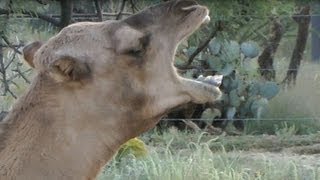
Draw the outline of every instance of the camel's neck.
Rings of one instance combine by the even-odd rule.
[[[47,89],[42,89],[41,83],[35,82],[26,95],[20,98],[17,104],[8,115],[7,120],[7,129],[1,136],[4,141],[4,146],[0,151],[0,179],[51,179],[85,179],[90,179],[94,178],[101,168],[113,155],[117,149],[125,139],[118,134],[115,126],[111,123],[109,125],[92,123],[93,121],[97,122],[113,122],[105,116],[101,119],[102,115],[93,114],[82,104],[74,104],[74,98],[67,102],[65,97],[57,97],[45,93]],[[51,87],[50,92],[58,89]],[[63,102],[60,98],[64,98]]]

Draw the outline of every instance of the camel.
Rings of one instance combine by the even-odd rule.
[[[189,102],[199,103],[214,102],[221,94],[219,88],[203,82],[183,78],[178,75],[173,64],[174,57],[178,44],[189,36],[210,18],[208,8],[197,4],[194,0],[174,0],[150,7],[123,20],[111,20],[103,22],[83,22],[72,24],[66,27],[46,42],[35,42],[28,45],[23,49],[25,60],[35,69],[36,74],[28,90],[19,98],[1,124],[0,147],[0,180],[41,180],[45,179],[68,180],[94,179],[107,162],[111,159],[121,145],[130,139],[154,127],[161,117],[174,108]]]

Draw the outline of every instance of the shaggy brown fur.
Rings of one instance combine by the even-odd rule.
[[[5,119],[5,131],[1,136],[0,165],[0,180],[15,179],[32,180],[55,179],[61,180],[66,179],[94,179],[101,169],[115,153],[121,144],[155,126],[159,119],[171,109],[191,101],[198,103],[212,102],[221,95],[218,88],[199,82],[182,78],[178,76],[173,65],[174,54],[179,42],[197,29],[203,22],[208,14],[207,8],[197,5],[194,1],[186,0],[175,0],[149,8],[135,15],[121,21],[109,21],[96,23],[90,22],[77,23],[64,28],[61,32],[44,43],[35,43],[28,46],[24,51],[26,59],[30,65],[35,67],[37,74],[28,90],[16,103]]]

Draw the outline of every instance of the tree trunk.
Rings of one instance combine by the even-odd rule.
[[[61,8],[61,12],[60,29],[61,29],[67,26],[71,23],[72,18],[73,4],[73,0],[61,0],[60,2]]]
[[[9,112],[3,111],[1,111],[0,114],[0,122],[5,118],[8,113]]]
[[[122,13],[125,7],[125,5],[127,0],[122,0],[122,2],[120,8],[120,9],[116,18],[116,20],[120,20],[122,17]]]
[[[0,66],[1,80],[2,78],[1,82],[1,86],[0,87],[4,88],[3,89],[3,94],[0,94],[2,96],[6,96],[7,94],[10,90],[9,84],[7,78],[7,72],[5,66],[6,66],[4,60],[4,56],[3,52],[4,48],[2,46],[2,39],[0,39],[0,45],[1,43],[0,52]]]
[[[259,55],[258,61],[259,67],[259,71],[262,77],[267,80],[272,81],[270,80],[275,80],[276,74],[276,73],[273,66],[274,56],[276,52],[283,35],[284,32],[283,27],[279,19],[277,18],[272,19],[273,24],[272,22],[270,37],[265,48],[260,56]]]
[[[9,12],[4,18],[1,25],[3,29],[0,30],[0,65],[1,83],[0,88],[4,88],[2,89],[3,92],[0,96],[4,96],[8,95],[6,93],[11,90],[9,89],[9,84],[7,80],[7,74],[5,62],[4,55],[4,49],[3,45],[4,41],[2,37],[4,37],[7,32],[7,27],[9,20]],[[12,0],[10,0],[5,3],[7,3],[6,5],[9,10],[11,10],[12,6]],[[1,89],[0,90],[1,93]]]
[[[318,9],[320,9],[320,3],[319,2],[315,3],[314,2],[314,6],[311,8],[314,10],[314,14],[318,14],[311,17],[312,31],[312,61],[317,62],[319,62],[320,60],[320,15],[315,11]]]
[[[308,37],[309,32],[310,16],[310,7],[311,6],[307,5],[302,7],[300,12],[297,14],[293,16],[293,20],[298,24],[298,32],[295,46],[287,72],[287,74],[284,80],[283,81],[283,85],[290,87],[294,86],[296,84],[296,80],[301,61],[306,45]]]
[[[94,0],[95,5],[97,13],[98,19],[100,21],[104,20],[103,19],[102,11],[102,7],[103,1],[101,0]]]

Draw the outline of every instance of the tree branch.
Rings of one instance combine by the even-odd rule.
[[[94,0],[95,6],[96,7],[98,20],[101,21],[103,20],[102,7],[101,9],[102,1],[99,2],[99,0]]]
[[[131,8],[133,13],[134,13],[139,10],[136,6],[134,0],[130,0]]]
[[[190,120],[186,120],[182,119],[182,120],[188,127],[192,129],[196,132],[200,132],[201,130],[198,125],[193,122]]]
[[[7,76],[5,68],[3,53],[3,49],[1,47],[0,49],[0,71],[2,74],[2,82],[4,89],[4,91],[3,95],[6,95],[7,92],[10,92],[8,80],[7,82]]]
[[[270,36],[266,44],[267,44],[260,56],[258,58],[259,70],[258,70],[263,78],[270,81],[271,80],[275,80],[276,74],[276,73],[273,66],[274,56],[277,50],[281,40],[284,33],[283,26],[280,21],[281,20],[276,17],[272,18],[272,23]]]
[[[195,51],[195,52],[192,53],[187,62],[187,63],[181,66],[176,66],[177,68],[182,69],[188,69],[188,68],[191,64],[196,56],[205,49],[213,38],[216,37],[217,33],[220,31],[222,31],[223,27],[222,23],[220,20],[216,25],[216,27],[211,33],[205,41],[201,44],[200,45]]]
[[[121,19],[122,15],[122,13],[124,9],[126,2],[126,0],[123,0],[121,5],[120,10],[116,18],[116,20],[117,20]]]
[[[18,69],[14,69],[11,71],[19,73],[18,74],[18,76],[20,76],[24,79],[26,83],[30,84],[31,83],[30,80],[26,79],[28,78],[22,73],[24,72],[21,72],[21,70],[17,68]]]
[[[22,11],[18,11],[25,15],[27,15],[31,17],[37,17],[42,20],[46,21],[52,24],[57,27],[59,27],[60,23],[59,21],[55,19],[50,16],[39,13],[34,12],[25,10],[20,10]],[[7,15],[11,14],[15,14],[13,13],[15,12],[4,9],[0,8],[0,14],[5,14]]]
[[[17,99],[17,96],[9,89],[7,89],[7,93],[8,91],[14,99]]]
[[[60,29],[61,29],[67,26],[71,23],[72,19],[73,4],[73,0],[62,0],[60,1],[61,11],[61,17],[59,25]]]
[[[295,46],[290,62],[287,72],[286,76],[282,82],[282,84],[287,86],[288,87],[294,86],[296,84],[296,80],[301,61],[306,45],[308,37],[309,26],[311,18],[310,17],[310,5],[307,5],[302,7],[300,12],[292,17],[298,25],[298,32]]]
[[[5,72],[9,67],[12,63],[13,63],[17,53],[15,52],[10,60],[7,64],[4,69],[5,69]]]
[[[75,13],[71,16],[74,18],[96,18],[97,16],[97,14],[79,14]],[[31,15],[27,13],[23,14],[16,14],[13,12],[10,14],[15,14],[14,18],[38,18],[38,16],[36,16],[40,13],[36,13],[36,15],[35,16],[31,16]],[[50,18],[59,23],[60,22],[56,19],[60,19],[61,17],[61,15],[55,14],[50,14],[52,15],[47,15],[48,18]],[[102,16],[118,16],[119,13],[102,13]],[[5,13],[9,11],[2,11],[4,10],[0,8],[0,15],[8,15]],[[120,14],[128,16],[132,15],[132,13],[130,12],[123,12]]]
[[[15,47],[11,45],[11,44],[5,35],[3,35],[1,36],[4,41],[8,46],[9,47],[15,51],[17,53],[21,55],[23,53],[20,51]]]
[[[18,48],[22,47],[25,45],[22,43],[20,44],[11,44],[11,47],[7,45],[1,44],[0,43],[0,47],[9,48],[13,47]]]

